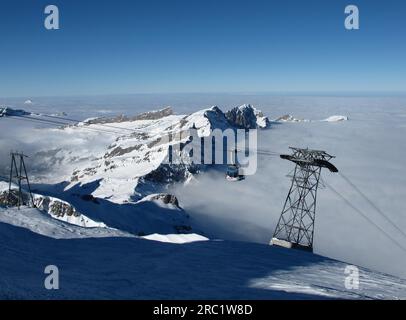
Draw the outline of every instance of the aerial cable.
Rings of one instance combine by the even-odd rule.
[[[343,174],[339,173],[344,180],[362,197],[390,224],[406,238],[406,233],[395,224],[379,207],[363,193],[360,189]]]
[[[49,118],[51,118],[68,121],[78,123],[82,122],[86,124],[88,122],[78,120],[76,119],[68,118],[57,116],[49,115],[41,113],[38,114],[38,115]],[[92,125],[97,125],[106,127],[110,128],[123,130],[130,131],[132,132],[138,130],[136,129],[124,128],[103,123],[95,123]],[[89,125],[91,124],[90,122]],[[139,129],[138,131],[140,131]]]
[[[17,116],[20,117],[30,119],[38,121],[47,122],[53,123],[59,125],[70,126],[71,124],[65,122],[52,120],[40,119],[32,117],[26,116],[20,115],[22,116]],[[105,129],[92,128],[81,126],[76,126],[79,128],[89,129],[91,130],[103,132],[107,133],[111,133],[122,134],[122,133],[116,131],[104,130]]]
[[[401,244],[382,228],[372,220],[365,214],[359,209],[356,207],[348,200],[329,184],[325,181],[326,186],[329,188],[340,198],[349,206],[371,224],[380,231],[395,244],[403,251],[406,253],[406,248],[401,245]]]
[[[53,119],[62,120],[65,122],[59,121],[55,121],[59,124],[64,125],[70,125],[72,124],[68,122],[81,123],[91,125],[91,123],[87,123],[80,120],[69,118],[59,116],[55,116],[47,114],[37,112],[33,112],[29,114],[29,116],[33,116],[50,118]],[[93,125],[109,128],[121,130],[131,132],[144,132],[140,129],[135,129],[125,128],[117,126],[115,126],[103,123],[94,123]],[[26,117],[28,116],[20,115],[7,115],[7,117]],[[121,134],[122,133],[115,131],[111,131],[113,133]],[[37,120],[42,120],[46,121],[46,119],[39,119]],[[124,131],[122,134],[125,134]]]
[[[34,118],[30,117],[18,116],[7,116],[10,118],[16,120],[21,120],[33,122],[37,122],[53,126],[58,127],[59,127],[62,125],[67,125],[69,124],[64,123],[47,120]],[[107,133],[111,133],[122,134],[118,132],[109,131],[101,129],[92,128],[86,127],[77,127],[82,129],[89,130],[99,132]]]
[[[28,118],[37,120],[44,121],[52,122],[56,124],[65,125],[65,126],[68,125],[68,126],[72,124],[66,122],[53,120],[40,119],[32,117],[21,115],[20,117]],[[103,130],[105,129],[89,128],[91,129],[98,130],[110,133],[114,133],[121,134],[120,132],[115,131]],[[81,129],[84,126],[80,126]]]

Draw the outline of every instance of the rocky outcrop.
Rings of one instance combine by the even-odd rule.
[[[173,115],[173,111],[171,107],[168,107],[163,109],[142,113],[136,116],[131,118],[132,121],[139,120],[157,120],[168,116]]]
[[[58,218],[61,217],[79,217],[82,215],[76,211],[74,207],[67,203],[62,201],[55,200],[55,198],[46,197],[37,195],[34,199],[34,203],[37,208],[41,210],[45,211],[54,216]]]
[[[172,164],[161,164],[158,168],[145,175],[142,180],[145,181],[162,184],[169,184],[177,182],[182,182],[186,180],[191,174],[197,173],[199,169],[197,165],[193,165],[179,164],[176,165]]]
[[[236,107],[225,113],[225,115],[229,123],[234,126],[238,128],[245,129],[253,129],[264,128],[269,127],[270,123],[267,117],[264,116],[262,112],[256,109],[252,106],[248,104],[249,105],[243,105],[239,107]]]
[[[18,195],[16,191],[12,191],[10,195],[8,191],[4,191],[0,193],[0,206],[9,206],[14,207],[18,205]],[[26,204],[28,199],[23,199],[23,205]]]
[[[159,194],[151,195],[149,198],[149,200],[155,200],[160,201],[165,204],[170,204],[175,206],[179,208],[179,202],[176,196],[175,196],[171,194],[166,194],[163,193]]]
[[[334,115],[322,120],[313,120],[301,118],[296,118],[293,116],[289,114],[286,114],[274,120],[276,122],[319,122],[317,121],[326,122],[337,122],[346,121],[349,119],[348,116],[340,115]]]
[[[277,122],[305,122],[310,121],[305,119],[300,118],[296,118],[289,114],[285,114],[287,115],[284,115],[274,120]]]
[[[173,110],[170,108],[172,107],[168,107],[163,109],[142,113],[141,114],[130,117],[124,115],[120,115],[115,117],[107,118],[96,118],[85,120],[84,123],[88,125],[95,124],[102,124],[117,123],[133,121],[146,120],[157,120],[168,116],[173,115]]]
[[[7,116],[17,116],[30,115],[31,113],[24,110],[14,109],[7,107],[0,107],[0,117]]]
[[[56,198],[37,194],[33,194],[34,206],[38,209],[49,214],[54,218],[60,220],[83,227],[107,227],[104,223],[94,221],[79,212],[69,203]],[[9,195],[8,190],[0,192],[0,206],[13,207],[18,206],[18,190],[13,189]],[[21,205],[28,205],[32,206],[32,202],[28,193],[24,191]]]

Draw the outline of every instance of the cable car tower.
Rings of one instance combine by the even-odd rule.
[[[24,195],[22,189],[22,181],[25,180],[27,184],[30,199],[34,208],[35,206],[34,200],[33,198],[26,168],[24,158],[29,158],[22,153],[14,152],[10,153],[11,158],[10,177],[9,182],[8,201],[11,202],[13,198],[12,183],[14,178],[16,179],[18,188],[17,195],[17,205],[20,210],[20,205],[24,205]],[[20,164],[17,166],[17,162]]]
[[[333,172],[338,172],[337,168],[329,162],[334,156],[330,155],[324,151],[295,148],[290,147],[292,154],[288,155],[280,155],[280,158],[291,161],[296,164],[292,178],[291,186],[289,191],[280,217],[270,244],[284,247],[301,249],[313,252],[313,244],[314,226],[316,210],[316,201],[317,191],[320,179],[321,169],[326,168]]]

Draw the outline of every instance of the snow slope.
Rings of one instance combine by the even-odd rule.
[[[33,193],[34,202],[39,211],[49,216],[53,219],[65,222],[71,225],[86,228],[118,228],[134,235],[142,235],[156,233],[162,233],[166,234],[177,233],[190,233],[192,229],[190,225],[189,217],[179,205],[176,197],[166,194],[158,194],[148,196],[137,203],[132,203],[121,205],[113,203],[109,201],[95,198],[91,196],[78,194],[73,191],[73,193],[59,191],[58,196],[65,199],[63,200],[51,196],[44,190],[43,194],[39,194]],[[8,183],[0,180],[0,200],[7,199],[8,193]],[[24,203],[30,204],[29,195],[23,188],[24,196]],[[51,189],[55,192],[59,188],[51,185]],[[37,226],[41,227],[41,221],[37,221]],[[11,210],[16,209],[7,203]],[[12,187],[13,191],[16,187],[13,183]],[[6,222],[13,223],[10,219]],[[87,215],[80,213],[85,211]],[[16,215],[16,219],[20,216]]]
[[[0,222],[6,223],[10,225],[27,229],[37,234],[56,239],[94,238],[109,237],[137,237],[134,235],[117,229],[106,227],[85,227],[56,219],[52,216],[39,209],[23,206],[19,209],[10,207],[8,208],[0,206]],[[183,234],[161,234],[155,233],[144,236],[138,237],[148,240],[170,243],[180,244],[189,243],[197,241],[206,241],[210,239],[195,233]]]
[[[360,289],[345,290],[344,281],[346,264],[309,253],[249,243],[222,241],[203,241],[180,245],[125,237],[73,239],[55,239],[36,234],[28,230],[0,222],[0,246],[2,253],[0,257],[0,299],[7,299],[264,299],[314,299],[337,298],[360,299],[387,299],[406,298],[406,281],[360,268]],[[45,290],[44,285],[44,268],[51,264],[59,268],[60,286],[59,290]]]
[[[161,242],[174,243],[181,244],[194,242],[201,241],[205,241],[209,240],[209,239],[203,236],[196,234],[170,234],[166,235],[158,234],[155,233],[150,235],[141,237],[141,238],[149,240],[157,241]]]
[[[62,221],[67,222],[74,225],[87,228],[98,227],[103,228],[107,226],[104,223],[92,220],[83,214],[79,212],[69,203],[60,199],[54,197],[39,195],[41,194],[32,193],[33,200],[36,208],[40,209],[40,210],[49,214],[53,218]],[[8,195],[9,184],[4,181],[0,181],[0,196],[4,196],[7,197]],[[29,193],[22,189],[24,201],[24,203],[31,203]],[[18,189],[18,186],[12,183],[11,187],[13,191]]]
[[[325,119],[321,120],[312,120],[300,118],[297,118],[289,114],[276,118],[274,121],[275,122],[315,122],[319,121],[324,122],[336,122],[345,121],[349,120],[348,116],[340,115],[334,115],[330,116]]]
[[[96,237],[129,237],[134,235],[111,228],[105,227],[83,227],[56,219],[40,210],[34,208],[22,207],[19,210],[15,208],[0,208],[0,222],[6,223],[18,227],[26,228],[27,229],[38,234],[58,239],[64,238],[66,239]]]

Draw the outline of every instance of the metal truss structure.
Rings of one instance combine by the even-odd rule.
[[[12,189],[12,183],[15,178],[18,186],[17,199],[17,204],[19,209],[21,205],[24,205],[24,199],[22,189],[22,181],[25,180],[27,184],[28,190],[32,204],[35,208],[35,206],[32,194],[26,168],[24,160],[27,156],[22,153],[15,152],[11,152],[11,161],[10,174],[9,187],[8,198],[10,203],[13,196]],[[18,161],[18,166],[17,164]]]
[[[292,155],[279,155],[283,159],[291,161],[296,164],[292,178],[292,182],[280,217],[270,244],[291,248],[295,248],[313,251],[313,243],[316,208],[317,191],[320,179],[321,169],[326,168],[333,172],[338,172],[337,168],[329,162],[334,156],[330,155],[324,151],[295,148],[291,147]]]

